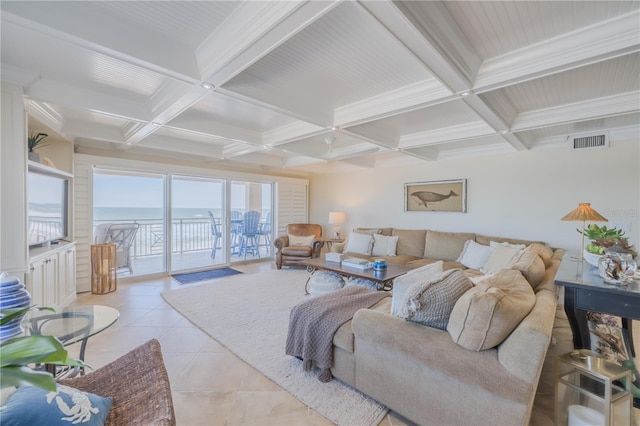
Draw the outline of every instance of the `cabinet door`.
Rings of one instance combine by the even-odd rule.
[[[31,263],[29,278],[27,282],[27,289],[30,293],[32,298],[32,304],[39,306],[46,306],[53,307],[57,306],[56,302],[57,296],[55,295],[57,260],[53,257],[49,257],[40,259]]]
[[[58,254],[58,280],[57,287],[58,295],[57,299],[61,306],[65,306],[70,303],[75,299],[76,288],[75,281],[75,247],[71,247]]]

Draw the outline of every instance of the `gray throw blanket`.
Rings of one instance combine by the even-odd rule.
[[[311,371],[314,363],[322,370],[318,378],[321,382],[329,382],[332,378],[330,368],[333,362],[332,339],[338,328],[351,319],[359,309],[369,308],[385,297],[389,296],[388,292],[380,291],[374,291],[358,286],[349,286],[337,291],[305,301],[293,307],[291,311],[286,346],[286,354],[302,359],[304,371]]]

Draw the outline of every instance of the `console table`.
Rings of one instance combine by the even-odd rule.
[[[606,284],[599,274],[596,268],[584,261],[564,259],[556,275],[555,284],[565,288],[564,307],[572,332],[575,349],[590,349],[590,336],[586,314],[587,311],[594,311],[622,317],[622,327],[628,331],[630,356],[634,358],[635,352],[633,342],[632,319],[640,320],[640,281],[635,280],[625,285],[616,285]],[[640,403],[636,398],[634,406],[639,407]]]

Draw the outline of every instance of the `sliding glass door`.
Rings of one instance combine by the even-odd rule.
[[[165,175],[153,173],[141,173],[126,171],[95,169],[93,176],[93,240],[97,243],[114,243],[117,247],[117,267],[118,276],[136,276],[157,273],[166,271],[165,250]]]
[[[227,254],[226,245],[227,237],[225,216],[225,180],[220,179],[173,175],[171,179],[171,271],[177,271],[202,268],[208,266],[227,264]]]

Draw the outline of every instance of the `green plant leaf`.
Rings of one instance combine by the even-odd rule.
[[[60,341],[56,338],[52,336],[34,335],[30,336],[21,336],[10,339],[2,343],[2,356],[0,359],[0,367],[12,365],[25,365],[31,363],[40,363],[45,362],[52,363],[55,361],[65,361],[67,358],[67,352]]]
[[[16,318],[31,310],[47,310],[52,312],[56,312],[53,308],[47,307],[42,307],[30,306],[30,307],[7,309],[0,312],[0,325],[3,325]]]
[[[1,378],[0,387],[3,389],[9,387],[15,386],[15,387],[26,384],[29,384],[40,387],[46,390],[52,391],[56,391],[56,383],[51,373],[31,369],[31,368],[23,366],[9,366],[1,368]]]

